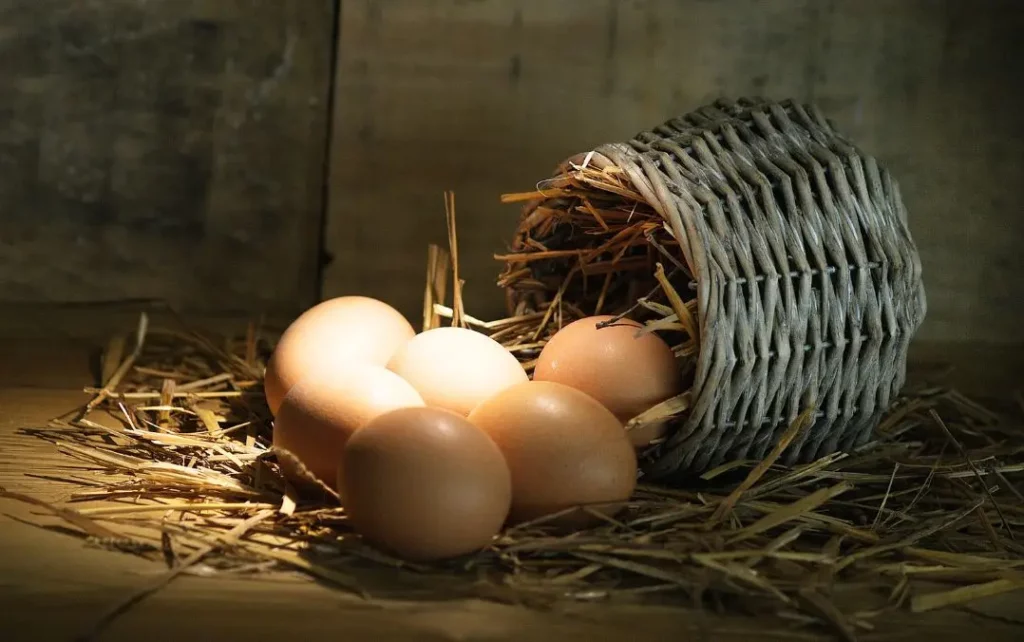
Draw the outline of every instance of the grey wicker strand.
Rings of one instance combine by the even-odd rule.
[[[816,108],[796,103],[747,99],[716,102],[636,136],[632,141],[598,146],[588,158],[596,166],[616,166],[665,222],[695,285],[700,340],[690,409],[644,469],[649,478],[667,481],[682,479],[732,460],[763,458],[798,414],[810,406],[816,410],[814,423],[783,453],[782,463],[792,464],[863,446],[904,383],[909,343],[927,312],[921,266],[897,183],[887,170],[836,131]]]

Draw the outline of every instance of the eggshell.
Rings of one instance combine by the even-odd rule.
[[[629,498],[636,486],[637,460],[635,451],[621,424],[611,412],[585,393],[559,383],[531,381],[506,389],[478,406],[469,416],[469,420],[490,435],[505,457],[512,477],[512,504],[509,518],[514,522],[527,521],[577,506],[621,502]],[[584,513],[577,513],[570,520],[581,525],[590,521]],[[613,514],[616,506],[603,509]]]
[[[285,396],[274,423],[273,447],[290,451],[316,477],[330,487],[334,486],[345,443],[361,426],[380,415],[399,408],[425,406],[424,401],[411,385],[384,367],[365,364],[350,364],[300,379]],[[301,487],[307,485],[289,459],[281,457],[282,472],[296,485]]]
[[[484,432],[453,412],[437,408],[407,408],[390,412],[374,419],[354,434],[347,444],[339,474],[338,487],[350,522],[367,540],[406,559],[420,561],[443,559],[474,552],[488,545],[501,528],[510,506],[511,484],[508,468],[497,446]]]
[[[428,405],[448,409],[465,416],[482,401],[513,385],[527,381],[528,376],[515,357],[500,344],[483,334],[469,329],[454,327],[442,327],[423,332],[399,348],[388,364],[388,368],[403,377],[417,389]]]
[[[586,393],[604,405],[624,424],[651,407],[681,392],[682,382],[680,369],[669,345],[657,335],[651,333],[635,336],[642,324],[623,319],[600,329],[596,325],[614,317],[603,315],[584,318],[567,325],[551,337],[539,355],[533,378],[537,381],[551,381],[564,384]],[[664,434],[664,424],[657,424],[638,431],[630,431],[630,437],[636,447],[644,446]]]
[[[266,368],[264,386],[269,408],[275,416],[283,399],[293,385],[301,378],[323,366],[330,368],[356,362],[384,366],[399,347],[415,335],[413,327],[397,310],[378,300],[361,296],[346,296],[327,300],[309,309],[295,320],[282,335]]]

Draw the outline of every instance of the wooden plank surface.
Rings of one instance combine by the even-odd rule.
[[[181,307],[199,310],[294,310],[315,298],[334,8],[332,0],[281,2],[270,0],[81,0],[17,0],[0,3],[0,176],[0,301],[73,301],[136,298],[166,299]]]
[[[99,640],[103,642],[182,639],[275,640],[330,635],[345,640],[460,640],[471,641],[512,640],[617,642],[635,635],[644,640],[679,640],[716,631],[715,639],[747,641],[757,632],[750,623],[717,619],[697,612],[681,617],[677,609],[626,604],[610,610],[605,606],[583,604],[552,612],[476,600],[401,600],[376,597],[371,603],[288,572],[274,572],[256,578],[183,576],[118,619]],[[88,628],[105,610],[152,581],[164,568],[128,555],[90,547],[60,531],[67,525],[42,515],[38,509],[0,498],[0,626],[9,641],[68,642]],[[50,417],[66,412],[86,400],[79,391],[45,386],[46,371],[62,383],[66,374],[41,366],[39,359],[24,371],[36,387],[0,386],[0,486],[48,501],[63,501],[75,487],[31,475],[69,473],[72,464],[43,442],[20,435],[18,429],[45,424]],[[791,638],[784,633],[756,638],[782,642]],[[69,354],[85,355],[71,352],[58,361],[66,368]],[[49,527],[44,530],[24,520]]]
[[[1024,312],[1023,191],[1019,178],[1024,175],[1024,69],[1019,64],[1024,4],[1015,0],[677,0],[673,1],[529,0],[350,0],[342,4],[327,245],[334,258],[325,275],[325,296],[368,292],[391,300],[413,318],[418,318],[427,241],[445,243],[442,190],[456,190],[468,311],[482,317],[501,315],[501,297],[492,284],[498,268],[490,257],[509,240],[518,208],[497,203],[500,193],[530,189],[565,157],[604,142],[618,140],[719,97],[751,94],[815,101],[861,146],[890,166],[900,181],[922,257],[929,296],[929,315],[920,337],[927,341],[1020,343],[1019,320]]]
[[[395,641],[411,639],[486,642],[497,640],[577,641],[666,640],[793,640],[793,632],[772,634],[770,629],[788,624],[752,623],[740,618],[633,603],[576,603],[545,611],[475,600],[399,599],[385,593],[368,602],[286,571],[247,577],[183,576],[127,613],[100,638],[102,642],[181,639],[276,640],[329,635],[338,639]],[[42,515],[39,509],[0,498],[0,627],[5,641],[66,642],[89,626],[104,610],[151,581],[164,567],[127,555],[94,548],[60,530],[67,525]],[[61,321],[53,320],[51,337],[18,338],[18,324],[0,315],[0,447],[0,486],[53,502],[65,499],[76,487],[38,475],[69,472],[76,463],[60,455],[48,443],[24,435],[22,429],[41,425],[86,401],[79,387],[93,382],[89,355],[103,344],[105,328],[119,325],[96,314],[83,318],[66,317],[62,320],[74,333],[57,333]],[[1024,638],[1021,595],[1010,594],[973,603],[970,610],[933,612],[919,617],[899,612],[879,622],[884,639],[958,641],[982,631],[991,642]],[[921,363],[932,370],[944,358],[968,358],[971,367],[953,371],[952,383],[965,383],[984,373],[989,391],[1002,381],[1002,391],[1018,388],[1022,355],[988,349],[945,346]],[[391,569],[383,570],[381,581],[386,586]]]

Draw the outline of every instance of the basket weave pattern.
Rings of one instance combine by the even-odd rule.
[[[734,459],[762,459],[801,410],[815,407],[815,423],[788,447],[780,461],[791,464],[862,446],[904,383],[908,345],[927,311],[919,258],[909,231],[897,183],[885,169],[845,138],[813,106],[748,99],[711,104],[639,135],[629,142],[603,145],[585,157],[595,167],[615,166],[663,221],[692,277],[699,330],[699,349],[692,390],[692,405],[644,471],[655,479],[686,477]]]

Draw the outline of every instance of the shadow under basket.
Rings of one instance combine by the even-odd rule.
[[[642,133],[625,143],[606,144],[567,160],[533,194],[508,196],[507,200],[527,200],[499,285],[505,286],[511,314],[547,311],[535,335],[539,343],[570,319],[595,314],[625,314],[656,327],[676,349],[690,385],[690,408],[672,419],[666,437],[642,456],[645,478],[666,482],[681,481],[728,462],[764,458],[801,412],[813,411],[813,423],[788,446],[778,461],[792,465],[864,445],[904,384],[908,346],[927,310],[919,257],[908,229],[905,210],[896,181],[879,163],[852,144],[813,106],[756,99],[716,102]]]

